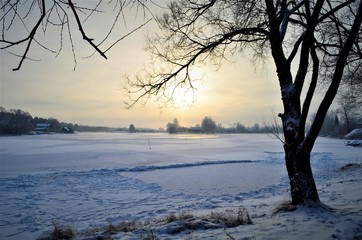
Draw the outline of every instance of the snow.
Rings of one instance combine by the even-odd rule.
[[[362,148],[345,146],[343,140],[323,138],[318,139],[312,153],[312,165],[321,200],[326,207],[312,208],[301,207],[294,211],[274,213],[275,209],[289,198],[289,185],[283,159],[284,155],[282,145],[279,141],[262,134],[218,135],[178,135],[156,134],[96,133],[80,133],[76,134],[64,134],[5,137],[0,137],[0,239],[35,239],[52,229],[53,222],[69,225],[78,231],[134,220],[143,221],[161,218],[168,214],[186,211],[201,215],[213,211],[226,211],[237,208],[246,208],[253,223],[230,228],[193,229],[172,234],[170,229],[182,223],[176,222],[166,225],[153,225],[153,234],[162,239],[286,239],[362,239]],[[144,233],[137,231],[114,234],[114,239],[141,239]]]
[[[292,82],[291,84],[285,84],[282,89],[282,98],[285,99],[290,97],[295,90],[295,86]]]
[[[358,128],[353,130],[352,131],[343,137],[346,139],[358,139],[360,140],[355,140],[361,142],[362,140],[362,128]]]

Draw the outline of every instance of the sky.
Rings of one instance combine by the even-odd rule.
[[[159,30],[153,21],[143,28],[121,41],[107,52],[107,60],[96,54],[88,58],[94,50],[84,41],[74,25],[72,35],[77,58],[77,63],[75,71],[71,46],[64,33],[63,49],[58,56],[34,44],[30,51],[28,56],[37,61],[26,60],[19,71],[11,71],[19,64],[19,58],[5,51],[0,51],[1,65],[1,87],[0,106],[9,109],[21,109],[28,112],[34,117],[53,117],[60,121],[88,125],[116,127],[128,127],[131,123],[137,127],[154,128],[165,128],[166,124],[175,118],[179,120],[180,125],[188,127],[200,123],[205,116],[211,116],[217,123],[221,123],[225,127],[229,127],[238,122],[250,127],[256,123],[261,124],[275,113],[282,111],[279,88],[275,68],[270,60],[263,65],[252,65],[249,54],[236,54],[230,63],[226,61],[217,69],[213,66],[201,66],[192,74],[202,79],[195,84],[197,90],[193,101],[181,90],[175,98],[175,106],[160,108],[163,103],[151,98],[146,105],[138,104],[128,110],[124,102],[128,100],[124,90],[127,76],[131,77],[141,72],[145,66],[150,67],[150,55],[145,49],[145,35]],[[105,36],[112,22],[111,14],[100,14],[85,23],[85,30],[88,36],[94,38],[95,42]],[[126,16],[127,20],[126,25],[122,22],[116,27],[103,49],[110,45],[119,38],[141,24],[144,19],[133,14]],[[58,49],[60,45],[60,32],[49,27],[45,35],[40,31],[37,40],[52,49]],[[16,25],[9,37],[17,38],[24,36],[24,29]],[[12,49],[12,53],[20,54],[24,46]],[[36,19],[34,14],[31,19]]]

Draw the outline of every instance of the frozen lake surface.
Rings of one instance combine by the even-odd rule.
[[[68,135],[45,135],[6,137],[0,137],[1,150],[0,169],[0,239],[35,239],[52,227],[53,221],[69,224],[75,228],[80,230],[103,226],[109,223],[157,218],[166,214],[183,210],[198,212],[234,207],[245,206],[256,220],[264,221],[265,226],[272,223],[265,217],[272,205],[288,197],[288,181],[284,163],[284,155],[281,142],[264,134],[216,135],[178,135],[156,134],[96,133],[80,133]],[[338,182],[348,184],[353,192],[340,199],[335,203],[355,210],[347,230],[338,232],[336,227],[331,226],[331,232],[324,233],[330,238],[333,234],[348,236],[362,236],[355,228],[362,227],[361,211],[362,197],[362,178],[361,167],[345,174],[337,172],[340,167],[350,163],[362,164],[362,148],[346,147],[342,140],[319,138],[312,153],[312,162],[315,176],[322,200],[331,201],[339,188],[326,187]],[[225,239],[225,233],[216,231],[202,231],[170,237],[159,231],[160,239],[188,238],[203,239]],[[269,233],[256,233],[261,226],[247,226],[248,231],[239,237],[249,236],[259,238],[267,237]],[[276,227],[270,231],[280,237],[284,236],[285,229]],[[137,233],[125,236],[118,234],[119,238],[137,239]],[[348,220],[336,218],[342,224]],[[283,219],[281,224],[290,220]],[[236,231],[235,236],[239,236],[240,232]]]

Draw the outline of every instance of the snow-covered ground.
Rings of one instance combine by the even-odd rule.
[[[10,137],[0,137],[1,156],[0,163],[0,239],[35,239],[51,229],[54,222],[69,226],[78,231],[134,220],[141,221],[158,219],[168,214],[186,211],[199,215],[216,211],[226,211],[230,209],[245,208],[248,212],[253,223],[232,228],[219,228],[204,230],[185,230],[176,234],[169,230],[172,226],[154,225],[151,230],[159,239],[345,239],[362,239],[362,148],[345,146],[343,140],[319,138],[312,153],[312,163],[315,177],[322,202],[328,206],[324,208],[300,208],[295,211],[274,213],[275,208],[281,205],[288,197],[288,180],[284,164],[282,143],[263,134],[217,135],[184,135],[105,133],[80,133],[68,135],[45,135]],[[140,231],[114,234],[114,239],[142,239],[144,232]],[[346,163],[351,166],[340,170]]]

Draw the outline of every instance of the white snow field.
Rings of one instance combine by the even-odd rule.
[[[282,143],[264,134],[216,135],[188,135],[108,133],[79,133],[67,135],[62,134],[7,137],[0,137],[1,156],[0,163],[0,239],[36,239],[53,228],[53,222],[62,225],[70,226],[78,232],[128,221],[153,221],[152,234],[159,239],[362,239],[362,148],[345,146],[343,140],[323,138],[318,139],[312,153],[312,165],[321,200],[327,206],[310,208],[301,206],[294,211],[286,211],[275,213],[275,209],[289,198],[289,184],[284,164]],[[160,225],[155,221],[171,213],[179,213],[185,211],[202,216],[213,211],[218,212],[225,212],[245,207],[253,223],[230,228],[204,227],[174,231],[180,222]],[[112,235],[113,239],[145,239],[145,231],[137,230],[129,232],[120,232]],[[96,235],[82,236],[78,235],[82,239],[95,239]]]

